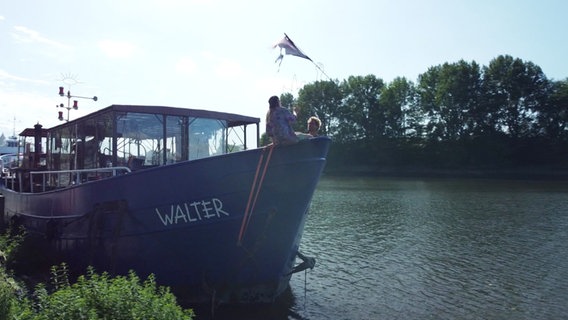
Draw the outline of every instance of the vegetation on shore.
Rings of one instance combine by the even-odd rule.
[[[142,282],[133,271],[126,276],[111,277],[106,273],[98,274],[92,269],[87,270],[86,274],[79,277],[75,283],[70,283],[66,264],[52,267],[51,284],[39,284],[32,290],[27,289],[24,284],[16,279],[6,267],[6,262],[11,259],[20,242],[23,238],[23,234],[14,236],[7,233],[0,236],[0,253],[2,261],[0,265],[0,320],[7,319],[38,320],[115,319],[154,319],[158,320],[185,319],[192,319],[194,314],[192,309],[184,309],[177,304],[176,297],[170,292],[169,288],[157,286],[155,279],[151,276]]]
[[[322,121],[321,134],[331,136],[334,142],[331,148],[326,169],[327,173],[357,172],[363,169],[369,173],[386,174],[419,175],[442,172],[460,174],[483,174],[491,176],[495,173],[515,175],[552,175],[556,172],[568,173],[568,78],[564,80],[548,79],[539,66],[534,63],[505,55],[493,59],[487,66],[481,66],[475,62],[460,61],[431,67],[414,82],[404,78],[396,78],[388,84],[374,75],[352,76],[342,81],[317,81],[303,86],[296,97],[289,93],[281,94],[282,106],[299,110],[295,131],[305,131],[307,118],[316,114]],[[269,140],[264,135],[261,145]]]

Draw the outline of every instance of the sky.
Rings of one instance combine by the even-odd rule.
[[[114,104],[154,105],[216,110],[261,118],[261,133],[270,96],[289,92],[295,95],[304,84],[322,80],[345,80],[351,76],[374,75],[388,83],[399,76],[415,82],[419,75],[433,66],[465,60],[484,66],[500,55],[507,55],[537,64],[550,80],[568,79],[568,42],[566,38],[568,0],[339,0],[84,0],[19,0],[0,3],[0,132],[8,136],[39,123],[47,128],[59,125],[58,112],[68,110],[55,107],[62,103],[67,106],[69,100],[58,95],[58,87],[62,86],[73,95],[97,99],[78,99],[79,110],[70,110],[70,120]],[[283,38],[285,32],[313,62],[287,54],[279,67],[275,62],[280,50],[272,46]]]

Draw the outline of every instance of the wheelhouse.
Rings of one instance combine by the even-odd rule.
[[[256,146],[258,146],[259,126],[260,119],[228,113],[191,109],[151,106],[113,105],[90,115],[74,120],[48,130],[47,170],[66,170],[91,169],[123,166],[135,170],[213,156],[248,149],[247,138],[247,126],[256,124]]]
[[[248,149],[247,130],[249,125],[256,125],[256,148],[259,143],[259,118],[249,117],[235,114],[202,110],[155,106],[113,105],[99,111],[46,130],[39,124],[20,133],[20,146],[23,150],[21,161],[4,176],[6,186],[12,190],[26,192],[42,192],[71,186],[98,179],[144,169],[230,153]]]

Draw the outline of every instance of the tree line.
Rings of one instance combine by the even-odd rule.
[[[288,92],[281,95],[282,106],[299,110],[295,131],[305,131],[307,118],[316,114],[322,121],[321,133],[330,136],[334,140],[328,161],[328,167],[335,169],[358,166],[376,170],[382,168],[456,168],[493,169],[527,167],[568,167],[568,78],[564,80],[549,80],[538,65],[502,54],[485,66],[463,60],[431,67],[425,72],[419,75],[415,83],[403,77],[399,77],[388,83],[374,75],[352,76],[342,81],[318,81],[306,85],[299,90],[297,98]]]

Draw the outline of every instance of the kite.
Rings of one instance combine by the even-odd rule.
[[[310,61],[329,79],[331,79],[323,70],[319,65],[315,63],[312,59],[302,52],[288,36],[284,32],[284,38],[277,43],[273,45],[273,49],[279,46],[280,50],[280,53],[278,57],[275,61],[275,63],[279,63],[278,67],[279,69],[285,54],[286,55],[291,55],[306,59]]]
[[[291,55],[307,59],[308,60],[313,62],[311,58],[310,58],[302,52],[286,34],[284,34],[284,38],[274,45],[273,48],[279,47],[280,49],[280,54],[274,63],[279,62],[279,68],[281,64],[284,56],[284,54],[289,55]]]

